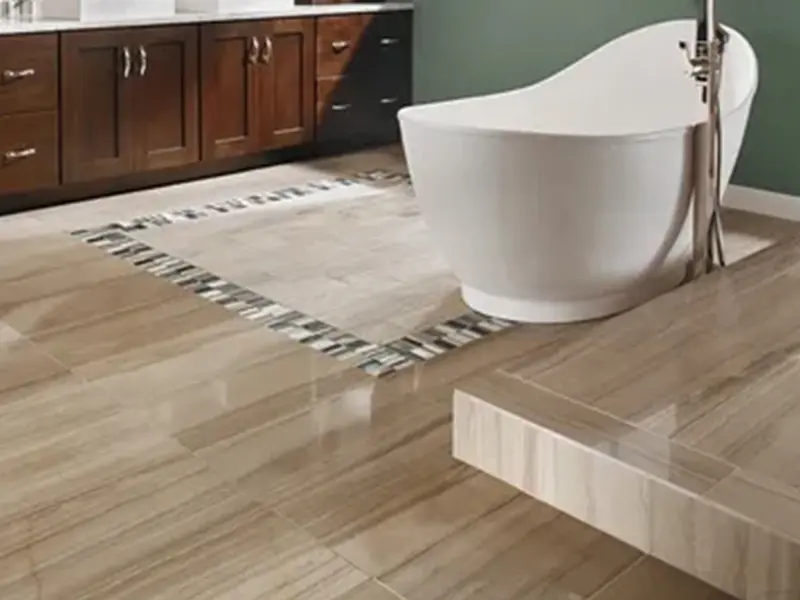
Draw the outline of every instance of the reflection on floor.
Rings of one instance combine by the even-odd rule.
[[[130,599],[511,600],[626,600],[721,599],[729,597],[632,547],[636,540],[618,541],[451,457],[452,397],[478,375],[522,378],[525,361],[553,355],[597,326],[514,327],[381,379],[356,368],[361,357],[332,358],[61,232],[252,194],[270,176],[276,181],[262,190],[318,179],[356,161],[360,171],[385,168],[388,153],[367,153],[355,158],[263,171],[258,181],[250,174],[0,219],[0,555],[0,599]],[[794,230],[793,225],[732,215],[744,237],[730,237],[731,251],[747,254],[764,241]],[[629,330],[609,339],[620,344],[633,335]]]

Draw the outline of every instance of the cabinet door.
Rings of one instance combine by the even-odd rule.
[[[137,170],[147,171],[187,165],[199,161],[199,149],[198,30],[196,26],[186,26],[149,28],[136,30],[134,53],[135,124],[136,164]]]
[[[62,146],[63,179],[66,183],[121,175],[134,171],[134,161],[132,93],[134,84],[132,47],[129,29],[107,30],[64,33],[61,38]]]
[[[315,19],[276,19],[268,22],[269,31],[264,43],[265,49],[262,61],[266,76],[261,79],[259,103],[259,112],[262,117],[262,137],[269,148],[274,149],[301,144],[313,140],[315,104],[314,96],[315,80]]]
[[[201,58],[202,114],[201,134],[204,161],[244,155],[258,151],[262,146],[261,135],[258,124],[257,85],[261,71],[258,61],[261,49],[263,27],[257,22],[238,22],[232,23],[211,24],[203,26],[201,34]]]

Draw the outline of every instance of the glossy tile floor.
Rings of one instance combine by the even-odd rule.
[[[254,187],[250,177],[243,177],[235,197],[221,197],[232,186],[198,190],[191,205],[156,203],[154,209],[131,218],[129,206],[138,205],[138,197],[129,198],[122,215],[99,225],[83,210],[71,215],[73,224],[82,216],[85,222],[72,234],[121,259],[227,307],[238,314],[260,321],[264,326],[285,333],[327,354],[348,358],[356,352],[362,359],[358,366],[374,376],[382,376],[425,361],[512,327],[512,323],[473,313],[461,300],[456,280],[436,250],[408,181],[407,169],[397,147],[392,147],[294,167],[290,182],[266,169],[261,188]],[[31,217],[47,221],[53,212]],[[104,205],[100,215],[114,214]],[[278,175],[287,167],[276,168]]]
[[[384,379],[371,378],[348,361],[335,360],[255,324],[57,231],[83,226],[95,210],[103,223],[148,212],[129,208],[130,200],[152,203],[153,210],[198,204],[198,194],[214,194],[213,180],[184,193],[160,191],[0,219],[0,503],[0,596],[3,600],[152,599],[500,600],[513,599],[557,600],[722,599],[728,596],[450,457],[453,391],[476,374],[517,368],[534,356],[552,353],[587,326],[518,327]],[[736,214],[730,219],[741,236],[730,236],[738,254],[746,254],[793,230],[793,225]],[[220,186],[254,187],[247,174],[244,181],[221,180]]]
[[[541,499],[741,598],[800,598],[800,355],[800,237],[795,237],[731,267],[608,321],[573,328],[546,350],[539,349],[492,372],[460,384],[456,404],[456,456]]]
[[[653,585],[668,598],[722,598],[710,589],[450,458],[450,401],[453,381],[473,368],[547,343],[549,332],[521,329],[487,342],[488,355],[466,347],[462,354],[386,380],[375,379],[246,321],[65,236],[55,235],[0,242],[0,486],[0,595],[3,599],[154,598],[321,598],[328,599],[571,598],[633,599]]]

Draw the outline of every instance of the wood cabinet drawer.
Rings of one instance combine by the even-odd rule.
[[[362,40],[372,19],[372,15],[366,14],[323,17],[318,19],[317,28],[317,77],[331,77],[341,75],[354,67],[353,62],[360,52]]]
[[[388,14],[363,14],[323,17],[318,20],[317,49],[317,76],[321,78],[360,74],[366,76],[372,76],[377,72],[402,68],[407,64],[410,66],[412,47],[410,14],[402,13],[390,13]]]
[[[17,192],[54,187],[59,181],[58,121],[56,112],[22,114],[0,117],[0,195]]]
[[[58,88],[58,38],[54,35],[28,35],[22,36],[0,37],[0,115],[55,109],[57,104]]]
[[[406,90],[378,86],[358,78],[345,77],[331,78],[317,81],[317,121],[316,140],[324,142],[338,141],[353,142],[391,142],[397,139],[398,134],[397,112],[411,101]]]

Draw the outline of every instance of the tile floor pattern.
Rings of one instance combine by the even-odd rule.
[[[354,174],[304,183],[297,183],[265,193],[251,194],[240,198],[165,211],[71,232],[74,236],[146,271],[191,291],[240,315],[333,357],[348,359],[354,356],[361,357],[359,367],[372,375],[383,376],[411,366],[416,362],[425,361],[513,326],[511,322],[474,313],[458,301],[454,312],[419,330],[410,331],[392,326],[387,312],[372,325],[399,336],[390,339],[366,340],[352,322],[338,328],[313,313],[322,307],[302,310],[235,282],[226,274],[214,273],[178,255],[155,248],[142,240],[142,232],[157,230],[158,236],[149,243],[159,246],[171,244],[172,232],[160,232],[166,227],[233,215],[248,215],[245,223],[268,238],[271,232],[254,211],[262,211],[275,204],[310,200],[316,203],[345,202],[365,196],[368,203],[387,202],[387,198],[376,196],[381,190],[409,186],[408,173],[404,170],[375,169]],[[247,262],[242,246],[233,248],[222,240],[216,253],[221,256],[229,255],[228,264]],[[265,249],[251,249],[255,263]],[[204,236],[194,248],[209,246],[208,238]],[[321,290],[309,290],[309,297],[318,296]],[[265,277],[263,266],[258,268],[260,276]],[[234,226],[241,227],[241,221],[233,221]],[[409,196],[405,188],[399,194]],[[287,212],[288,220],[296,215]],[[421,223],[416,213],[411,216]]]
[[[450,458],[451,400],[454,383],[465,375],[531,351],[558,347],[570,327],[520,327],[454,351],[443,360],[419,364],[387,378],[374,378],[355,368],[356,360],[340,361],[315,351],[65,235],[0,240],[0,562],[0,598],[11,600],[256,600],[637,600],[643,596],[666,600],[723,600],[727,596]]]
[[[740,598],[751,600],[792,600],[800,597],[800,367],[800,236],[796,236],[743,261],[613,319],[579,329],[549,353],[535,351],[460,386],[454,416],[456,456],[566,512]]]
[[[197,195],[239,197],[267,178],[278,187],[320,178],[309,173],[345,171],[349,158],[319,166],[295,165],[29,213],[0,220],[0,598],[11,600],[256,600],[674,600],[723,600],[730,597],[451,458],[452,396],[463,380],[539,356],[546,360],[596,325],[518,326],[448,352],[441,360],[420,362],[383,379],[358,370],[359,356],[339,360],[301,344],[58,231],[197,205]],[[774,242],[797,226],[731,212],[730,252],[738,258]],[[386,157],[375,154],[358,158],[376,168],[385,167]]]

